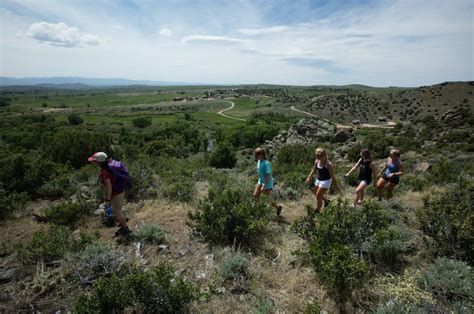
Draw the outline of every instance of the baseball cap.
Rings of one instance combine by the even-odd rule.
[[[88,161],[91,162],[95,161],[99,162],[103,162],[107,160],[108,157],[106,153],[102,152],[95,152],[92,156],[88,158]]]

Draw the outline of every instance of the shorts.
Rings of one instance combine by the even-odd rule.
[[[394,176],[390,178],[385,175],[384,176],[383,174],[382,179],[384,179],[384,180],[396,185],[397,184],[400,182],[400,177],[398,176]]]
[[[316,179],[315,182],[315,187],[319,187],[323,188],[328,189],[331,187],[332,180],[331,179],[327,180],[320,180]]]
[[[366,185],[370,185],[371,181],[372,183],[372,178],[358,178],[359,182],[360,184],[360,182],[364,182]]]

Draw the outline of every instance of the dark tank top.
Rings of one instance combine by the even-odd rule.
[[[318,165],[317,160],[315,164],[318,173],[317,178],[318,180],[323,181],[330,180],[331,178],[328,168],[326,167],[327,159],[326,159],[324,163],[322,168],[319,168]]]
[[[372,176],[372,168],[370,167],[371,163],[371,160],[366,161],[362,160],[361,161],[359,167],[359,177],[358,175],[359,180],[365,180],[363,179],[370,180],[371,180]]]

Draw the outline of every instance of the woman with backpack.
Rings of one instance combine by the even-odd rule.
[[[376,185],[376,173],[375,166],[371,159],[370,151],[367,149],[363,149],[360,153],[360,157],[361,157],[358,161],[350,171],[346,173],[345,177],[347,177],[359,167],[359,172],[358,179],[359,183],[356,189],[356,195],[353,206],[361,204],[364,198],[364,193],[366,188],[370,185],[373,179],[374,188]]]
[[[312,184],[313,175],[317,173],[317,177],[314,183],[313,189],[313,193],[315,194],[317,202],[315,211],[319,213],[323,205],[323,200],[327,205],[330,201],[325,197],[325,193],[330,189],[332,183],[334,183],[337,191],[341,190],[338,184],[334,175],[334,168],[332,162],[327,159],[326,151],[322,148],[317,148],[315,151],[316,158],[313,167],[310,172],[306,180],[306,184]]]
[[[400,160],[400,151],[396,149],[392,149],[386,162],[381,170],[380,169],[379,176],[380,178],[377,183],[376,190],[379,200],[382,200],[383,196],[383,192],[382,190],[387,183],[387,200],[391,199],[393,195],[393,191],[395,187],[399,182],[401,177],[404,173],[403,165]]]
[[[119,223],[120,227],[115,233],[115,236],[130,235],[131,232],[127,225],[127,220],[122,210],[123,201],[125,192],[125,189],[129,189],[131,186],[131,180],[126,167],[121,162],[108,158],[107,154],[103,152],[97,152],[87,159],[88,161],[96,164],[100,167],[99,179],[106,188],[105,203],[105,208],[107,208],[111,205],[113,214]]]

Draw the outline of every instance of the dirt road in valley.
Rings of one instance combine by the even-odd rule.
[[[223,113],[224,112],[228,110],[230,110],[236,105],[232,102],[230,101],[228,102],[232,105],[231,106],[218,112],[219,115],[229,118],[241,121],[246,121],[245,119],[233,117],[231,116],[229,116]]]
[[[334,124],[335,124],[337,129],[357,128],[358,127],[379,128],[390,129],[395,127],[396,126],[396,122],[390,121],[383,124],[370,124],[350,125],[345,125],[336,123],[329,120],[305,111],[295,108],[295,106],[290,106],[293,111],[297,112],[313,117],[317,118],[329,123]]]

